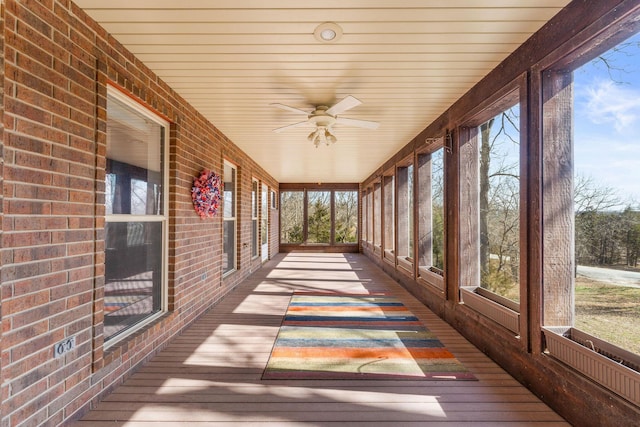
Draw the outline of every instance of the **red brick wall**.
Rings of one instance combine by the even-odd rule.
[[[6,0],[4,10],[4,108],[0,177],[3,181],[2,219],[1,279],[2,338],[0,342],[1,384],[1,425],[56,425],[78,416],[167,343],[166,342],[211,306],[261,264],[259,259],[251,261],[251,180],[253,176],[277,189],[278,183],[72,3],[66,0]],[[170,312],[158,321],[105,351],[103,347],[104,247],[104,190],[106,139],[106,84],[112,81],[153,110],[169,118],[171,125],[169,167],[170,184],[168,277]],[[193,178],[205,167],[221,173],[223,158],[238,165],[239,211],[238,271],[221,279],[222,246],[221,217],[202,221],[195,213],[189,196]],[[76,348],[63,357],[53,358],[53,344],[72,336],[76,337]],[[271,254],[278,253],[277,211],[271,211]]]

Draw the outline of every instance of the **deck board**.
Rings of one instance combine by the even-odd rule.
[[[568,426],[558,415],[444,322],[415,299],[361,254],[297,254],[279,255],[240,285],[217,306],[199,319],[164,350],[141,368],[74,426],[174,427],[207,425],[234,426],[280,426],[284,427],[325,425],[344,426],[474,426]],[[262,381],[261,377],[291,295],[294,290],[337,290],[345,292],[390,292],[404,303],[479,380],[473,381],[350,380],[276,380]]]

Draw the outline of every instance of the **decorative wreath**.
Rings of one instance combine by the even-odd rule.
[[[192,190],[192,200],[196,211],[202,219],[215,216],[220,206],[220,201],[222,196],[223,184],[220,176],[214,172],[204,168],[198,177],[194,178]]]

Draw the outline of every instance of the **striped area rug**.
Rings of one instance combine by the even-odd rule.
[[[386,294],[348,294],[299,292],[293,295],[262,378],[267,379],[396,379],[425,380],[474,380],[475,378],[411,312],[398,299]]]

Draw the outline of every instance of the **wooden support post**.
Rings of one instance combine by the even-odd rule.
[[[548,326],[573,326],[574,318],[574,283],[575,277],[574,234],[573,143],[573,121],[572,117],[573,97],[573,80],[571,72],[546,72],[543,84],[543,258],[543,325]]]

